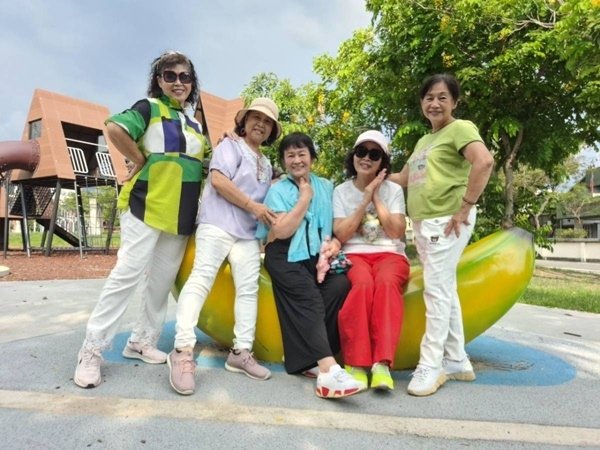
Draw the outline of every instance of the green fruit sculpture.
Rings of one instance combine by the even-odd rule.
[[[488,329],[507,312],[525,291],[533,275],[535,256],[531,234],[517,227],[493,233],[466,248],[458,265],[458,290],[462,310],[466,343],[470,341]],[[409,282],[404,294],[405,305],[402,329],[393,369],[413,368],[418,363],[420,342],[425,330],[425,308],[423,300],[423,283],[421,266],[411,268]],[[223,346],[231,346],[233,339],[235,289],[228,264],[224,264],[218,274],[213,287],[202,310],[198,325],[201,330]],[[262,266],[259,281],[258,315],[254,351],[257,358],[264,361],[281,362],[283,355],[281,333],[269,275]],[[173,291],[176,298],[192,270],[195,248],[194,239],[190,239]]]

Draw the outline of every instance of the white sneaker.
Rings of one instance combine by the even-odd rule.
[[[316,390],[315,392],[318,397],[325,398],[338,398],[353,395],[362,391],[366,388],[356,380],[337,364],[331,367],[327,373],[320,372],[317,378]]]
[[[78,361],[73,380],[75,384],[83,388],[92,388],[98,386],[102,381],[100,368],[102,359],[101,354],[96,351],[91,351],[85,348],[79,350]]]
[[[443,362],[442,364],[446,375],[449,380],[468,381],[474,381],[476,378],[472,365],[468,357],[466,357],[461,361],[455,361],[448,359],[444,358]]]
[[[446,382],[447,378],[443,368],[435,369],[426,366],[418,365],[412,375],[413,375],[407,389],[408,393],[415,396],[426,396],[434,393]]]
[[[167,354],[161,351],[157,348],[147,343],[132,342],[128,341],[122,353],[125,358],[141,360],[149,364],[164,364],[167,359]]]

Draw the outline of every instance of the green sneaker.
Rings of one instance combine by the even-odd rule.
[[[358,382],[362,385],[362,389],[368,389],[368,376],[366,371],[364,368],[345,365],[345,370]]]
[[[375,363],[372,368],[371,372],[372,376],[371,383],[371,388],[381,390],[394,390],[394,383],[387,365],[379,363]]]

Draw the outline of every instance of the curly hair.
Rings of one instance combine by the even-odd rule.
[[[199,84],[196,72],[193,64],[189,58],[180,52],[174,51],[168,51],[157,57],[152,63],[149,78],[149,85],[147,91],[147,95],[151,98],[157,98],[164,94],[158,83],[158,76],[162,74],[165,69],[168,69],[180,64],[188,66],[188,70],[192,78],[192,82],[191,91],[186,101],[192,104],[196,103],[199,93]]]

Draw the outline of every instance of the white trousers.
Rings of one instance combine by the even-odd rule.
[[[461,226],[459,238],[453,232],[448,236],[444,236],[444,230],[452,216],[447,216],[413,222],[413,226],[416,246],[423,269],[424,293],[424,300],[426,308],[426,330],[421,342],[419,364],[436,369],[442,368],[442,361],[444,357],[456,361],[462,361],[466,356],[464,345],[464,333],[461,308],[457,291],[457,266],[460,258],[471,236],[476,219],[476,209],[472,207],[468,220],[470,224]]]
[[[236,291],[234,311],[235,322],[234,331],[234,348],[251,350],[254,342],[257,313],[258,289],[258,281],[260,266],[260,251],[257,239],[239,239],[213,225],[207,224],[199,224],[196,234],[196,251],[192,271],[179,296],[176,313],[176,325],[175,348],[193,347],[196,343],[194,328],[197,324],[201,310],[212,287],[219,269],[226,258],[229,262]]]
[[[166,318],[168,295],[173,284],[182,260],[187,242],[188,236],[173,235],[150,227],[132,215],[129,210],[121,214],[121,242],[115,266],[112,270],[103,288],[99,299],[88,321],[84,346],[94,350],[101,351],[109,347],[117,331],[119,322],[128,307],[129,302],[139,283],[143,283],[142,297],[140,313],[129,340],[156,345]]]

